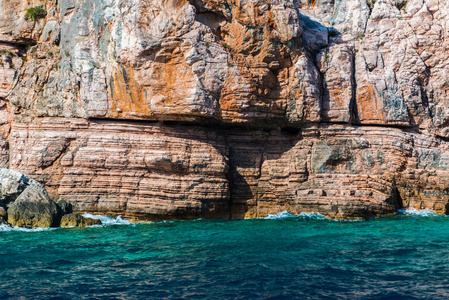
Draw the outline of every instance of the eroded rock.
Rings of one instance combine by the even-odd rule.
[[[98,219],[87,218],[80,215],[71,213],[72,214],[67,214],[62,217],[61,220],[60,226],[63,228],[76,227],[83,227],[95,225],[100,225],[102,224],[100,220]]]
[[[338,218],[387,214],[401,207],[430,208],[442,213],[447,212],[449,173],[446,154],[449,148],[449,121],[448,42],[449,2],[430,0],[408,1],[295,1],[283,0],[271,3],[250,0],[242,2],[206,0],[184,1],[131,0],[117,1],[81,1],[36,2],[32,5],[43,5],[48,14],[33,25],[23,19],[23,12],[30,5],[24,0],[0,1],[0,11],[8,12],[0,22],[0,116],[0,165],[24,171],[41,181],[55,199],[62,197],[74,205],[74,210],[149,219],[210,217],[215,218],[257,217],[284,210],[296,213],[311,211]],[[8,206],[25,188],[13,184],[3,196],[3,206]]]
[[[48,195],[44,188],[40,184],[33,180],[25,189],[9,208],[8,211],[8,222],[13,226],[29,228],[37,228],[58,227],[60,222],[61,214],[60,210],[56,204]]]
[[[10,203],[14,202],[19,195],[26,189],[30,182],[29,178],[24,174],[20,172],[12,170],[1,168],[0,171],[0,188],[1,186],[0,195],[0,206],[4,207],[4,208],[10,205]]]
[[[59,207],[63,215],[70,214],[73,212],[73,208],[71,204],[64,200],[61,200],[57,202],[57,204]]]
[[[7,224],[7,212],[5,208],[1,207],[0,208],[0,224]]]

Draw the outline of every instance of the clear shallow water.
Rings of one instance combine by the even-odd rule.
[[[419,212],[414,211],[393,217],[354,222],[341,222],[328,220],[318,215],[304,215],[296,218],[286,213],[264,219],[235,221],[209,221],[205,220],[166,222],[150,224],[126,225],[123,220],[103,219],[110,226],[84,229],[73,228],[36,231],[17,231],[0,227],[0,298],[55,299],[290,299],[449,299],[449,217],[435,216],[431,211]]]

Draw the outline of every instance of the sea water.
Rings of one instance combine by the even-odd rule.
[[[147,224],[133,224],[118,218],[99,217],[104,225],[91,228],[50,229],[42,230],[11,229],[4,226],[0,227],[0,299],[449,299],[449,217],[435,215],[432,211],[422,211],[403,211],[395,216],[361,221],[334,221],[317,214],[306,214],[296,217],[286,212],[260,219],[233,221],[212,221],[208,220],[176,221]]]

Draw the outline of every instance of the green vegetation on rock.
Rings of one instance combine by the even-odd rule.
[[[35,21],[37,20],[45,17],[47,13],[45,9],[44,8],[39,6],[37,6],[30,8],[26,9],[25,20],[30,20]]]

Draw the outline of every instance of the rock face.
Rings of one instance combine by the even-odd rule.
[[[0,207],[5,208],[15,201],[16,199],[29,185],[31,183],[29,178],[21,172],[1,168],[0,171]]]
[[[77,210],[153,220],[176,218],[232,218],[259,217],[285,210],[295,213],[314,211],[336,218],[376,216],[393,212],[402,207],[429,208],[445,214],[449,201],[448,128],[449,121],[448,42],[449,2],[436,0],[316,1],[290,0],[271,1],[185,0],[178,1],[134,0],[112,1],[87,0],[33,1],[47,11],[45,17],[25,21],[23,12],[31,6],[24,0],[0,0],[0,32],[0,166],[23,171],[44,184],[53,199],[65,198]],[[13,187],[9,196],[15,198]]]
[[[7,222],[13,226],[32,228],[42,228],[59,226],[59,222],[61,217],[61,210],[48,195],[45,189],[41,184],[34,180],[29,178],[24,174],[17,171],[0,168],[0,220],[3,224]]]
[[[7,224],[7,211],[2,207],[0,207],[0,225],[3,224]]]
[[[29,228],[37,228],[58,227],[61,215],[58,207],[48,195],[43,187],[36,182],[32,182],[20,195],[8,209],[8,222],[13,226]]]
[[[60,226],[63,228],[76,227],[83,227],[95,225],[100,225],[102,224],[100,220],[96,219],[86,218],[77,214],[67,214],[62,217],[61,220]]]
[[[0,205],[0,224],[7,224],[13,226],[28,228],[66,227],[81,226],[87,226],[101,224],[101,221],[83,217],[78,215],[72,214],[72,205],[63,200],[55,203],[49,196],[46,190],[41,184],[34,180],[29,178],[24,174],[16,171],[0,168],[0,180],[1,186]]]
[[[1,207],[0,208],[0,217],[5,220],[7,219],[7,212],[5,208]]]
[[[57,204],[58,205],[60,209],[62,214],[66,215],[67,214],[71,214],[73,212],[73,208],[72,205],[64,200],[59,200]]]

